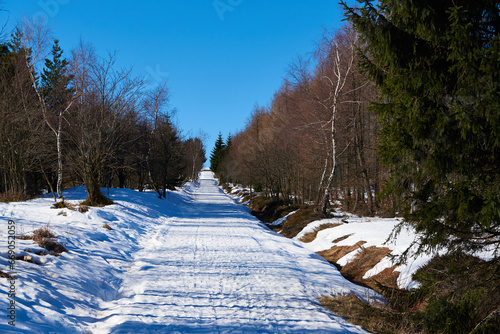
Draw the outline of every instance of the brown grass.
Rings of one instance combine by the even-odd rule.
[[[349,234],[344,236],[343,236],[336,239],[331,242],[334,243],[338,243],[342,241],[347,239],[348,238],[354,234]]]
[[[0,202],[4,203],[17,202],[26,201],[32,199],[33,197],[21,192],[14,192],[10,191],[5,193],[0,193]]]
[[[89,207],[85,205],[80,205],[78,209],[78,210],[80,213],[84,213],[88,211],[89,209]]]
[[[36,241],[40,240],[41,239],[47,238],[51,239],[55,239],[56,237],[50,230],[48,225],[46,226],[41,228],[34,231],[33,234],[33,240]]]
[[[414,334],[419,332],[414,323],[404,314],[397,313],[392,310],[388,306],[375,304],[370,305],[362,301],[355,295],[347,295],[349,296],[331,297],[322,297],[320,300],[324,306],[335,313],[344,317],[350,322],[363,327],[370,332],[384,334]]]
[[[311,242],[315,240],[319,231],[324,230],[330,228],[336,227],[341,225],[343,224],[326,223],[324,224],[322,224],[318,227],[312,232],[308,233],[301,238],[300,241],[307,243]]]
[[[364,241],[360,241],[354,245],[350,246],[333,246],[331,249],[319,252],[317,252],[317,254],[325,258],[327,261],[335,263],[343,257],[349,253],[359,248],[364,244],[367,243]]]
[[[41,247],[49,251],[50,254],[53,255],[57,256],[61,254],[63,252],[67,252],[67,250],[63,245],[51,240],[47,239],[42,239],[44,240],[37,241],[40,247]]]
[[[53,240],[58,238],[50,231],[48,226],[38,229],[33,232],[33,236],[20,236],[16,239],[27,240],[32,240],[36,243],[41,247],[47,250],[52,255],[58,256],[63,252],[67,252],[67,249],[63,245],[58,243]],[[39,252],[39,255],[46,255],[46,253],[42,251],[43,252]]]
[[[296,236],[305,227],[310,223],[317,220],[324,218],[324,216],[321,211],[318,211],[316,207],[309,206],[304,208],[289,216],[287,220],[284,222],[281,234],[288,238],[292,238]]]
[[[106,222],[102,227],[109,230],[113,230],[113,228],[111,228]]]
[[[355,259],[346,265],[342,269],[342,273],[347,276],[354,281],[361,282],[365,281],[362,277],[385,257],[391,253],[390,249],[385,247],[381,248],[374,246],[366,248],[362,248],[362,251],[357,255]]]
[[[0,278],[15,279],[14,277],[9,274],[5,273],[4,272],[0,270]]]

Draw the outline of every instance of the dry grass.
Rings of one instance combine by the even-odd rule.
[[[113,230],[113,228],[111,228],[106,222],[102,227],[109,230]]]
[[[342,273],[354,281],[363,282],[363,277],[365,273],[374,267],[385,257],[391,253],[390,249],[385,247],[381,248],[374,246],[366,248],[362,248],[362,251],[357,255],[355,259],[346,265],[342,269]]]
[[[335,313],[344,317],[350,322],[363,327],[370,332],[384,334],[411,334],[420,333],[410,318],[403,314],[395,312],[388,306],[375,304],[371,305],[362,301],[356,295],[347,295],[349,296],[331,297],[322,297],[320,300],[324,306]]]
[[[336,239],[331,242],[334,243],[338,243],[342,241],[347,239],[348,238],[354,234],[349,234],[344,236],[343,236]]]
[[[49,254],[57,256],[63,252],[67,252],[67,249],[63,245],[56,242],[53,240],[57,239],[55,235],[51,232],[48,225],[44,227],[39,229],[38,229],[33,232],[33,236],[18,236],[17,239],[26,240],[32,240],[36,243],[41,247],[49,251]],[[46,253],[42,251],[37,255],[46,255]]]
[[[349,253],[355,250],[360,248],[360,247],[367,242],[364,241],[360,241],[354,245],[350,246],[333,246],[331,249],[319,252],[317,252],[317,254],[323,257],[328,261],[332,263],[335,263],[343,257]]]
[[[55,239],[56,237],[50,230],[48,225],[46,226],[41,228],[34,231],[33,234],[33,240],[36,241],[40,240],[41,239],[47,238],[51,239]]]
[[[78,210],[80,213],[84,213],[89,211],[89,207],[85,205],[80,205],[78,209]]]
[[[296,236],[301,231],[310,223],[317,220],[324,218],[324,215],[315,207],[310,206],[299,210],[295,213],[289,216],[287,220],[284,222],[281,234],[288,238],[292,238]]]
[[[49,251],[50,254],[53,255],[57,256],[61,254],[63,252],[67,252],[67,250],[63,245],[51,240],[47,239],[42,239],[44,240],[37,241],[40,247],[41,247]]]
[[[0,193],[0,201],[1,203],[20,202],[29,200],[33,198],[33,197],[28,195],[21,192],[14,192],[10,191],[8,192]]]
[[[315,240],[319,231],[324,230],[330,228],[336,227],[341,225],[343,224],[326,223],[324,224],[322,224],[318,227],[312,232],[308,233],[301,238],[300,241],[307,243],[311,242]]]
[[[4,272],[0,270],[0,278],[15,279],[14,277],[9,274],[5,273]]]

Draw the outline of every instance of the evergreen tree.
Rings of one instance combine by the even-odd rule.
[[[367,47],[361,61],[362,68],[376,83],[382,93],[380,103],[373,103],[373,109],[378,113],[382,126],[380,153],[383,160],[394,168],[386,190],[401,197],[401,209],[406,221],[416,228],[422,237],[415,244],[416,253],[434,251],[444,246],[451,250],[474,251],[494,246],[498,254],[500,239],[500,89],[500,6],[498,1],[484,0],[434,0],[406,1],[384,0],[376,1],[366,0],[360,8],[351,8],[344,4],[347,16],[361,35]]]
[[[43,70],[41,77],[41,81],[42,93],[46,102],[47,108],[57,115],[63,111],[68,101],[72,98],[73,90],[68,86],[71,79],[67,72],[68,61],[63,58],[63,51],[60,46],[58,40],[55,40],[52,48],[51,55],[53,57],[45,59],[45,67]]]
[[[215,145],[211,153],[210,160],[210,167],[212,171],[213,172],[218,175],[220,171],[219,172],[219,167],[222,160],[223,152],[223,151],[226,146],[222,138],[222,134],[220,132],[219,135],[215,143]]]

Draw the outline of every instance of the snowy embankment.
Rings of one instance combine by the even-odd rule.
[[[309,224],[293,239],[301,244],[306,248],[314,252],[321,252],[335,247],[350,246],[355,245],[359,242],[365,242],[362,247],[348,253],[337,261],[339,265],[344,266],[351,262],[368,247],[387,247],[392,252],[364,274],[363,279],[368,279],[395,265],[393,260],[394,256],[401,255],[418,237],[413,229],[404,227],[395,239],[391,237],[396,226],[402,222],[401,218],[392,219],[368,217],[359,217],[346,214],[348,218],[323,219]],[[430,261],[433,255],[429,254],[422,254],[417,257],[409,258],[405,264],[399,265],[393,270],[400,273],[397,282],[399,289],[412,289],[420,284],[412,279],[415,272]],[[312,242],[306,243],[299,241],[305,235],[314,231],[323,224],[333,224],[337,226],[318,231],[316,238]],[[474,255],[489,261],[493,256],[493,252],[485,251]]]
[[[293,240],[298,240],[308,233],[312,232],[322,224],[341,224],[338,226],[319,231],[315,239],[309,243],[302,243],[305,247],[314,252],[318,252],[330,249],[333,246],[351,246],[361,241],[367,242],[363,246],[365,249],[372,246],[390,248],[392,256],[402,254],[411,244],[414,240],[415,236],[414,231],[404,228],[396,239],[388,240],[394,229],[402,220],[397,218],[393,219],[366,217],[356,217],[352,216],[346,219],[342,218],[326,219],[313,222],[304,228]],[[397,267],[393,270],[400,272],[398,280],[398,286],[403,289],[409,289],[416,286],[417,282],[413,281],[412,277],[416,270],[427,263],[431,259],[431,255],[422,255],[413,259],[409,259],[407,263]],[[363,279],[367,279],[378,274],[387,268],[390,268],[394,266],[393,260],[387,255],[374,268],[370,270],[364,275]],[[339,265],[344,266],[355,259],[364,249],[358,248],[342,257],[338,262]],[[344,239],[335,243],[332,242],[340,238]]]
[[[176,192],[169,192],[167,200],[159,200],[154,193],[112,189],[110,195],[115,204],[104,208],[93,208],[83,213],[66,209],[51,209],[52,202],[49,198],[18,203],[0,204],[0,271],[9,272],[7,241],[7,221],[14,220],[17,235],[27,234],[46,226],[69,251],[59,256],[33,254],[41,249],[30,240],[16,240],[15,250],[18,256],[33,255],[33,263],[16,260],[14,268],[17,273],[15,284],[15,329],[8,324],[9,280],[0,277],[0,333],[183,333],[187,332],[208,333],[287,333],[291,332],[338,333],[360,333],[364,331],[321,307],[317,299],[323,295],[356,294],[364,299],[380,298],[371,291],[347,282],[334,267],[296,241],[290,240],[268,230],[249,214],[246,208],[237,204],[219,188],[211,172],[203,171],[199,184],[190,184]],[[84,199],[85,194],[81,188],[67,191],[64,197],[75,204]],[[107,223],[113,230],[102,228]]]

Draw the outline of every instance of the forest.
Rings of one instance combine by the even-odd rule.
[[[299,58],[289,66],[288,74],[269,106],[255,107],[244,129],[224,142],[220,136],[212,152],[211,167],[224,183],[242,184],[262,193],[269,199],[286,203],[303,203],[317,207],[325,215],[335,208],[366,215],[399,215],[424,235],[416,245],[416,252],[431,251],[444,247],[459,251],[475,251],[490,247],[498,251],[500,218],[500,136],[499,56],[500,6],[492,1],[429,4],[408,2],[400,6],[389,0],[378,6],[369,1],[362,1],[362,7],[351,7],[342,1],[347,22],[336,31],[325,30],[311,58]]]
[[[174,121],[175,109],[169,105],[169,90],[166,81],[152,85],[142,78],[133,76],[132,68],[116,68],[116,54],[97,55],[91,43],[80,41],[77,47],[67,53],[62,50],[57,39],[53,40],[47,27],[41,22],[23,19],[8,39],[0,44],[0,189],[0,201],[15,201],[32,198],[45,193],[51,193],[56,201],[64,205],[63,190],[84,184],[88,197],[86,202],[90,205],[101,205],[109,203],[102,189],[112,187],[155,190],[160,198],[165,197],[168,189],[174,189],[186,180],[195,180],[206,159],[202,139],[196,137],[186,138]]]

